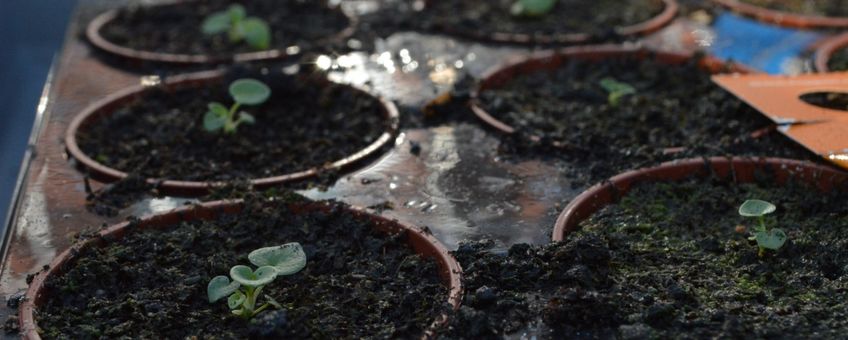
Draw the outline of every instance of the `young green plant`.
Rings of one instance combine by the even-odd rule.
[[[608,92],[608,101],[611,106],[616,107],[619,105],[621,98],[626,96],[636,94],[636,89],[630,85],[626,83],[621,82],[613,78],[606,77],[600,81],[600,85],[604,90]]]
[[[271,37],[271,33],[269,25],[261,19],[254,17],[247,17],[245,8],[239,4],[233,4],[226,10],[213,13],[204,20],[201,28],[202,32],[207,35],[215,35],[227,32],[230,42],[235,43],[246,41],[248,45],[257,50],[265,50],[270,47]]]
[[[753,235],[748,239],[757,241],[759,249],[758,255],[762,257],[766,249],[777,250],[781,248],[787,239],[787,235],[782,229],[776,228],[769,229],[766,225],[765,216],[772,213],[776,210],[776,206],[769,202],[754,199],[746,200],[739,208],[739,215],[746,217],[754,217],[758,219],[758,224],[753,231]]]
[[[258,268],[254,270],[247,266],[237,265],[230,269],[230,278],[223,276],[217,276],[210,281],[207,287],[208,302],[213,303],[228,296],[227,303],[233,314],[249,319],[271,306],[282,308],[271,296],[265,295],[267,302],[257,308],[257,299],[265,286],[280,276],[292,275],[305,267],[306,263],[306,256],[299,243],[288,243],[280,246],[262,248],[255,250],[248,255],[249,261]]]
[[[555,7],[557,0],[517,0],[512,4],[510,11],[513,16],[534,17],[539,17],[547,14]]]
[[[210,132],[215,132],[222,131],[228,134],[235,133],[239,125],[244,123],[251,124],[255,123],[255,118],[251,115],[245,112],[238,112],[239,108],[244,105],[248,105],[252,106],[259,105],[267,101],[271,94],[270,88],[260,81],[253,79],[240,79],[233,82],[229,88],[229,92],[235,103],[229,109],[221,103],[215,102],[208,104],[208,111],[204,116],[203,125],[204,129]]]

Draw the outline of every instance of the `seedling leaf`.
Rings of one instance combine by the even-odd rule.
[[[225,32],[230,28],[231,23],[230,14],[227,12],[219,12],[211,15],[204,20],[202,24],[202,32],[207,35],[213,35]]]
[[[237,124],[244,123],[250,124],[254,124],[255,123],[255,119],[251,114],[244,112],[240,112],[239,121],[238,119]]]
[[[231,268],[230,275],[234,281],[236,281],[241,284],[248,287],[256,287],[266,285],[275,279],[277,275],[277,272],[275,268],[270,266],[263,266],[253,271],[250,267],[242,265],[238,265]]]
[[[771,203],[765,201],[753,199],[754,200],[747,200],[740,206],[739,211],[739,215],[747,217],[758,217],[766,215],[772,213],[776,210],[776,206]]]
[[[787,240],[787,236],[785,232],[781,229],[776,228],[774,229],[755,233],[757,243],[759,247],[772,250],[777,250],[781,248]]]
[[[227,296],[238,290],[241,285],[237,282],[230,282],[230,279],[225,276],[217,276],[210,281],[207,287],[207,293],[208,299],[210,303],[214,303],[222,298]]]
[[[600,86],[609,93],[608,98],[609,103],[613,106],[617,106],[620,101],[624,96],[631,95],[636,93],[636,89],[630,85],[626,83],[620,82],[613,78],[607,78],[601,79]]]
[[[242,21],[246,16],[246,10],[242,5],[238,4],[232,4],[227,11],[229,18],[234,23]]]
[[[256,50],[264,50],[270,48],[271,38],[270,26],[262,20],[257,18],[249,18],[242,23],[242,32],[248,44]]]
[[[550,12],[556,4],[557,0],[518,0],[511,6],[511,14],[515,16],[524,16],[535,17],[542,16]]]
[[[277,270],[277,274],[281,276],[293,274],[303,269],[306,264],[306,256],[300,244],[295,242],[278,246],[262,248],[255,250],[248,255],[250,262],[257,266],[271,266]]]
[[[263,103],[271,96],[271,91],[269,87],[260,81],[253,79],[240,79],[233,82],[229,87],[229,91],[234,100],[239,103],[245,105],[258,105]]]
[[[237,291],[228,297],[228,305],[230,309],[235,309],[239,307],[246,300],[246,296],[241,292]]]
[[[278,302],[272,297],[266,294],[266,295],[263,296],[269,301],[267,303],[273,306],[278,309],[282,309],[283,308],[281,304]]]
[[[222,128],[227,122],[229,113],[227,108],[223,105],[217,102],[212,102],[208,106],[209,111],[204,115],[204,122],[203,120],[204,129],[208,131],[216,131]]]

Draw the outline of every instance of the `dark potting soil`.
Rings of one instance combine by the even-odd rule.
[[[846,193],[823,194],[800,184],[777,187],[767,184],[770,177],[765,175],[760,183],[735,186],[716,180],[690,180],[675,184],[653,183],[639,185],[618,204],[605,208],[581,225],[582,230],[568,236],[566,241],[545,246],[515,245],[505,254],[491,254],[482,243],[462,245],[456,254],[464,269],[466,296],[462,307],[443,338],[491,338],[535,329],[547,338],[840,338],[848,331],[848,236],[848,208],[843,203],[848,197]],[[767,251],[761,259],[755,242],[747,240],[748,234],[736,232],[737,225],[752,227],[756,221],[740,217],[737,212],[740,203],[753,198],[768,200],[779,208],[767,219],[771,226],[784,229],[790,238],[779,251]]]
[[[322,166],[349,156],[376,141],[389,127],[390,123],[384,116],[380,102],[374,98],[345,86],[324,82],[322,76],[245,75],[234,72],[225,81],[196,88],[187,88],[174,91],[156,90],[129,105],[120,108],[111,116],[79,131],[78,140],[81,150],[94,159],[110,167],[127,172],[135,171],[150,178],[202,181],[216,180],[229,181],[241,179],[277,176]],[[245,106],[240,110],[253,114],[256,124],[242,124],[235,134],[211,133],[203,129],[203,119],[208,103],[216,101],[228,106],[233,103],[226,89],[231,81],[246,76],[262,80],[272,89],[271,98],[263,104],[251,107]]]
[[[844,0],[738,0],[744,3],[752,4],[758,6],[780,11],[789,12],[797,14],[819,16],[837,17],[848,16],[848,1]]]
[[[848,70],[848,49],[842,48],[835,51],[828,62],[828,67],[830,71],[844,71]]]
[[[561,158],[574,165],[579,173],[574,175],[587,177],[590,183],[607,178],[621,171],[681,158],[730,155],[778,156],[805,159],[814,155],[784,136],[770,129],[774,124],[749,106],[713,83],[709,73],[700,69],[697,58],[683,65],[667,65],[649,58],[645,60],[624,57],[610,59],[600,63],[577,60],[567,61],[557,70],[531,73],[517,77],[500,88],[481,92],[481,104],[492,116],[516,128],[519,133],[506,138],[502,148],[505,154],[527,155],[540,146],[541,154]],[[617,106],[610,104],[608,93],[600,84],[606,77],[632,86],[637,93],[621,98]],[[542,142],[530,142],[525,136],[541,136]]]
[[[251,202],[241,214],[227,215],[211,221],[184,222],[165,230],[146,230],[132,233],[120,241],[101,248],[84,250],[65,274],[47,281],[46,286],[53,292],[43,307],[38,309],[37,321],[45,338],[193,338],[364,338],[417,338],[447,307],[447,289],[440,281],[436,262],[417,256],[405,243],[405,234],[386,236],[373,230],[371,222],[355,218],[335,203],[331,212],[292,213],[284,203]],[[278,278],[262,290],[283,305],[284,309],[264,311],[249,322],[231,314],[225,301],[209,304],[205,290],[210,279],[218,275],[227,275],[231,266],[239,264],[250,265],[246,254],[257,248],[282,244],[300,241],[308,258],[306,268],[296,274]]]
[[[173,5],[146,7],[140,6],[123,9],[115,20],[104,26],[101,33],[105,39],[117,45],[137,50],[179,54],[203,54],[218,55],[256,51],[244,42],[231,43],[226,34],[208,36],[202,33],[201,28],[203,20],[214,12],[225,10],[232,4],[239,3],[245,7],[248,16],[257,17],[269,24],[272,34],[271,48],[284,49],[296,45],[302,50],[315,46],[317,41],[329,38],[342,31],[350,25],[349,19],[337,8],[328,7],[326,1],[278,0],[257,0],[243,1],[221,0],[199,0]]]
[[[642,0],[630,1],[608,0],[589,1],[579,0],[559,0],[550,14],[536,18],[518,18],[510,14],[510,9],[515,0],[479,0],[453,1],[429,1],[416,20],[426,28],[476,35],[490,35],[494,33],[525,34],[534,35],[538,34],[549,35],[579,33],[586,33],[597,39],[614,35],[614,28],[633,25],[647,21],[663,11],[664,5],[661,0]]]

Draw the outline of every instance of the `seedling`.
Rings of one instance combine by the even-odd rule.
[[[621,99],[622,98],[628,95],[632,95],[636,93],[636,89],[630,85],[626,83],[620,82],[613,78],[605,78],[600,81],[600,86],[609,93],[608,97],[608,101],[611,106],[616,107],[618,106]]]
[[[269,48],[271,40],[271,34],[269,25],[264,21],[256,17],[247,17],[245,9],[242,5],[236,4],[232,4],[227,10],[213,13],[204,20],[202,24],[202,32],[207,35],[215,35],[227,32],[230,42],[237,43],[244,41],[253,48],[257,50],[265,50]]]
[[[759,248],[758,256],[762,257],[766,249],[777,250],[783,246],[787,238],[786,234],[782,229],[776,228],[771,229],[767,228],[765,221],[765,216],[774,212],[777,208],[771,203],[760,200],[747,200],[739,207],[739,215],[746,217],[757,217],[759,224],[753,229],[753,235],[748,239],[756,240]]]
[[[281,308],[280,304],[268,295],[264,295],[268,301],[257,308],[257,299],[264,287],[278,277],[295,274],[306,266],[306,256],[299,243],[288,243],[280,246],[262,248],[255,250],[248,255],[249,261],[258,268],[254,270],[247,266],[237,265],[230,269],[230,278],[223,276],[217,276],[210,281],[207,287],[208,302],[213,303],[228,296],[227,303],[233,314],[249,319],[271,306]]]
[[[209,111],[205,114],[203,123],[204,129],[210,132],[222,131],[228,134],[235,133],[239,125],[244,123],[251,124],[255,123],[255,118],[251,115],[245,112],[239,112],[236,118],[236,114],[239,108],[243,105],[248,105],[253,106],[262,104],[270,97],[271,91],[269,87],[260,81],[253,79],[240,79],[233,82],[229,88],[229,92],[235,103],[228,109],[223,104],[216,102],[208,104]]]
[[[511,13],[513,16],[538,17],[548,14],[553,9],[556,4],[557,0],[517,0],[511,7]]]

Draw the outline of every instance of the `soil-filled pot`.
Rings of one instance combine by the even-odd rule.
[[[662,338],[684,334],[696,338],[802,338],[806,337],[839,338],[846,332],[848,266],[844,260],[848,254],[848,210],[844,203],[848,196],[848,173],[807,162],[770,158],[713,158],[684,160],[624,173],[590,189],[570,203],[557,222],[553,238],[564,245],[592,240],[600,249],[590,249],[572,256],[604,253],[604,261],[583,261],[585,276],[597,279],[577,289],[598,309],[611,311],[602,321],[588,319],[576,320],[549,315],[549,320],[559,320],[563,328],[574,327],[598,334],[635,335],[640,338]],[[558,290],[558,308],[564,312],[572,310],[574,287]],[[753,204],[759,206],[758,214],[767,214],[760,220],[751,212]],[[747,200],[768,201],[754,203]]]
[[[503,146],[517,149],[515,153],[523,154],[526,146],[552,146],[553,150],[546,152],[546,156],[555,155],[584,170],[576,175],[588,178],[590,184],[622,171],[679,158],[706,156],[745,155],[774,155],[793,158],[807,158],[813,156],[787,138],[773,131],[773,122],[711,81],[711,75],[717,72],[748,72],[746,68],[721,62],[711,57],[703,57],[615,46],[585,46],[568,48],[557,52],[544,52],[489,71],[472,93],[472,110],[481,121],[495,130],[507,134]]]
[[[429,0],[415,20],[434,30],[478,40],[506,43],[548,45],[576,44],[602,40],[645,35],[661,29],[674,19],[679,6],[675,0],[636,0],[623,2],[614,0],[586,1],[580,0],[559,0],[549,13],[538,17],[518,17],[510,13],[514,0],[471,0],[467,1],[449,0]]]
[[[307,338],[420,337],[445,321],[445,312],[457,307],[462,295],[459,266],[442,245],[427,232],[337,203],[306,201],[298,196],[283,200],[267,201],[221,201],[181,208],[169,213],[123,223],[108,228],[66,250],[33,279],[20,311],[21,333],[26,339],[127,337],[142,338]],[[224,300],[211,303],[207,300],[207,285],[214,276],[229,274],[231,266],[249,264],[247,254],[256,249],[290,242],[300,242],[307,258],[305,268],[294,274],[277,278],[264,287],[262,300],[273,298],[283,307],[264,311],[248,321],[232,314]]]
[[[353,34],[355,27],[355,19],[346,15],[337,5],[328,5],[327,1],[268,0],[235,1],[231,0],[176,0],[168,3],[149,6],[136,6],[113,10],[103,13],[90,22],[86,31],[87,38],[93,45],[102,50],[129,60],[189,65],[194,64],[209,64],[277,59],[299,54],[301,51],[339,41]],[[226,32],[219,34],[203,34],[204,20],[218,12],[227,11],[231,4],[243,5],[245,18],[259,18],[268,25],[271,38],[267,48],[254,47],[242,40],[233,41]]]
[[[848,7],[840,0],[711,0],[738,13],[764,22],[788,27],[803,28],[843,28],[848,27]]]
[[[213,71],[172,77],[155,86],[137,86],[112,95],[88,107],[72,121],[65,137],[66,146],[72,157],[96,178],[109,181],[127,178],[129,171],[140,175],[163,190],[183,194],[198,194],[234,181],[250,180],[251,185],[262,187],[307,179],[325,172],[336,171],[353,165],[374,154],[390,142],[397,131],[399,122],[397,109],[392,103],[350,86],[329,82],[322,74],[307,73],[295,75],[240,71],[223,72]],[[240,110],[254,116],[254,124],[241,124],[234,133],[210,132],[205,129],[204,118],[211,102],[218,102],[227,107],[234,104],[228,89],[233,80],[252,77],[267,84],[271,91],[269,99],[258,106],[242,106]]]
[[[825,73],[827,72],[848,71],[848,33],[844,34],[841,34],[824,41],[816,51],[815,56],[815,66],[817,71]]]

